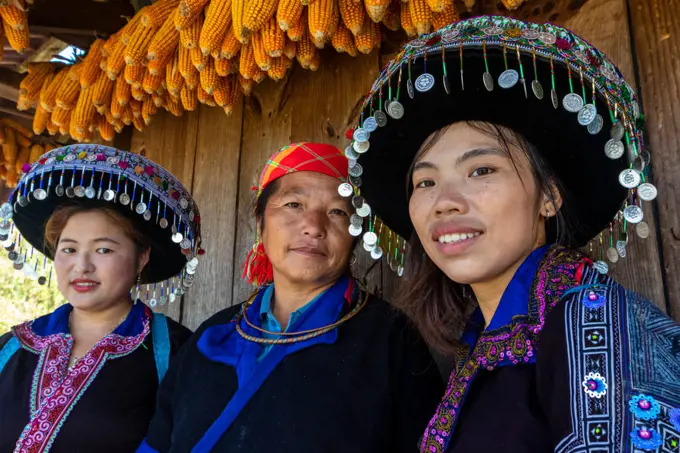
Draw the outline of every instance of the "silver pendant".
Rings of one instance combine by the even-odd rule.
[[[446,93],[449,94],[450,94],[450,86],[449,81],[447,75],[443,75],[443,85]]]
[[[483,81],[485,88],[489,91],[493,91],[494,87],[494,85],[493,78],[489,72],[485,72],[483,75]]]
[[[610,135],[611,139],[619,141],[623,139],[625,132],[625,131],[624,127],[620,121],[616,121],[612,126],[610,133]]]
[[[501,88],[508,89],[514,87],[518,83],[519,79],[519,75],[516,70],[512,69],[508,69],[501,74],[498,79],[498,83]]]
[[[191,246],[191,242],[188,238],[184,238],[180,243],[180,248],[186,250],[190,248]]]
[[[650,234],[650,230],[649,225],[645,222],[641,222],[636,225],[636,233],[640,238],[644,239],[648,238]]]
[[[363,242],[368,245],[371,246],[375,246],[377,243],[377,238],[378,240],[376,233],[372,232],[373,231],[369,231],[364,234],[363,238]]]
[[[544,92],[543,88],[541,84],[538,80],[533,80],[531,86],[532,86],[532,90],[534,94],[537,99],[542,100],[544,96]]]
[[[397,120],[402,118],[404,114],[404,108],[402,104],[395,100],[389,104],[387,112],[390,117]]]
[[[170,293],[168,297],[170,303],[174,303],[174,300],[175,302],[177,295],[176,297],[175,293]]]
[[[369,140],[370,136],[369,132],[364,129],[360,127],[354,130],[353,136],[354,140],[360,142],[365,142]]]
[[[603,118],[601,115],[597,114],[595,118],[587,127],[588,132],[592,135],[596,135],[602,130],[604,122]]]
[[[17,200],[19,205],[22,207],[26,207],[29,203],[29,201],[27,197],[20,195],[19,195]]]
[[[163,296],[162,295],[159,299],[159,304],[162,306],[166,305],[167,301],[167,297]]]
[[[378,260],[382,257],[383,253],[383,251],[381,247],[377,246],[372,250],[370,254],[371,256],[374,260]]]
[[[572,113],[576,113],[580,111],[584,106],[584,102],[580,95],[573,93],[568,93],[563,99],[563,107],[568,111]]]
[[[74,190],[75,195],[80,198],[83,198],[85,195],[85,188],[81,186],[76,186]]]
[[[422,92],[426,92],[430,90],[434,87],[435,81],[434,77],[428,73],[423,73],[416,79],[415,83],[415,87],[417,91]]]
[[[627,252],[626,248],[627,244],[626,241],[619,240],[616,244],[616,248],[617,252],[621,258],[625,258],[627,254]]]
[[[370,245],[364,241],[363,243],[363,247],[367,252],[371,252],[375,247],[375,244],[371,245]]]
[[[356,227],[361,227],[363,224],[363,218],[357,214],[355,213],[350,216],[350,224],[355,226]]]
[[[172,235],[172,241],[177,244],[181,243],[183,239],[183,235],[181,233],[177,232]]]
[[[370,143],[367,141],[362,142],[354,141],[352,147],[353,145],[353,148],[357,153],[362,154],[366,152],[370,147]]]
[[[362,232],[362,228],[354,225],[350,225],[349,227],[349,231],[350,235],[354,237],[358,237]]]
[[[12,219],[13,215],[13,211],[12,207],[10,203],[4,202],[0,207],[0,218],[5,219],[3,220],[8,220]]]
[[[364,199],[360,196],[353,196],[352,199],[352,204],[355,209],[358,209],[362,207],[364,203]]]
[[[352,146],[348,146],[345,150],[345,156],[349,159],[357,159],[359,158],[359,154],[356,152]]]
[[[180,198],[179,203],[182,210],[186,210],[188,208],[189,204],[188,200],[184,198]]]
[[[354,193],[353,186],[346,182],[341,184],[338,187],[338,192],[341,196],[345,197],[349,197]]]
[[[131,200],[129,195],[127,193],[123,193],[120,197],[119,200],[120,204],[125,205],[125,206],[129,204]]]
[[[63,186],[59,185],[58,184],[55,188],[55,194],[60,197],[62,197],[63,196],[65,192]]]
[[[166,218],[161,218],[159,222],[159,226],[163,229],[166,229],[168,226],[168,222]]]
[[[47,192],[43,189],[36,189],[33,193],[34,198],[37,200],[42,201],[46,199],[47,197]]]
[[[361,176],[363,173],[363,169],[361,165],[357,163],[356,164],[350,167],[348,171],[349,175],[356,177]]]
[[[368,131],[369,133],[373,132],[378,129],[378,125],[376,119],[372,116],[370,116],[364,121],[363,126],[364,130]]]
[[[147,221],[149,221],[150,220],[152,216],[151,211],[147,210],[146,210],[143,215],[143,218]]]
[[[638,156],[645,166],[649,164],[651,160],[651,156],[649,152],[645,149],[640,152]]]
[[[643,220],[644,216],[643,210],[639,206],[635,205],[631,205],[624,209],[624,218],[630,223],[636,224],[641,222]]]
[[[580,125],[584,126],[588,126],[596,119],[597,113],[596,107],[592,104],[585,104],[578,113],[577,119]]]
[[[369,204],[367,203],[363,203],[361,207],[357,208],[356,212],[359,216],[364,217],[368,217],[371,213],[371,208]]]
[[[89,199],[94,199],[94,198],[96,194],[96,190],[92,187],[87,187],[85,190],[85,196]]]
[[[65,192],[67,197],[70,198],[74,198],[75,196],[75,192],[73,187],[67,187]]]
[[[559,105],[559,102],[557,94],[554,88],[552,89],[551,90],[551,99],[554,109],[558,109]]]
[[[610,139],[605,145],[605,155],[609,158],[614,160],[620,158],[624,153],[625,149],[623,143],[619,140]]]
[[[137,204],[135,208],[135,212],[140,215],[145,213],[147,209],[147,208],[146,204],[140,202],[140,203]]]
[[[115,197],[115,193],[114,191],[109,189],[110,190],[106,190],[103,195],[104,200],[109,202],[113,200]]]
[[[171,228],[171,232],[173,235],[179,232],[178,231],[178,230],[176,225],[174,223]]]
[[[151,298],[153,299],[150,299],[149,304],[150,307],[155,307],[157,304],[157,300],[155,298]]]
[[[593,263],[593,267],[598,273],[603,274],[603,275],[608,273],[609,268],[606,262],[599,260]]]
[[[649,183],[643,183],[637,187],[637,192],[640,198],[645,201],[650,201],[654,200],[657,196],[658,192],[656,188],[653,184]]]
[[[397,269],[397,275],[400,277],[402,277],[404,273],[404,267],[401,265],[399,265]]]
[[[619,181],[622,186],[628,189],[632,189],[636,187],[640,184],[641,180],[640,174],[636,171],[632,169],[624,169],[619,175]]]
[[[384,127],[387,123],[387,117],[384,112],[383,112],[379,110],[374,113],[374,117],[379,127]]]
[[[617,251],[614,247],[609,247],[606,252],[608,260],[613,263],[617,263],[619,259],[619,255]]]
[[[413,83],[411,79],[408,79],[407,82],[406,86],[407,88],[407,93],[410,99],[414,99],[415,92],[414,89]]]

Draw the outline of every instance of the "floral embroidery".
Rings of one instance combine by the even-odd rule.
[[[647,421],[654,420],[659,416],[660,410],[660,406],[653,397],[642,394],[633,396],[629,402],[629,406],[630,410],[638,419]]]
[[[662,445],[662,437],[656,430],[652,428],[648,428],[643,426],[632,431],[631,436],[632,441],[635,447],[645,450],[655,450]]]
[[[589,309],[597,309],[605,305],[607,299],[603,295],[599,294],[592,290],[588,290],[582,299],[582,302],[585,307]]]
[[[427,426],[421,445],[421,453],[439,453],[444,452],[454,429],[462,405],[470,383],[481,368],[492,370],[502,364],[516,364],[529,361],[534,355],[538,337],[543,328],[546,314],[559,302],[563,293],[578,283],[576,274],[583,258],[579,253],[565,248],[555,247],[548,251],[534,278],[526,316],[516,316],[509,325],[490,331],[484,331],[466,360],[460,360],[450,377],[447,390],[434,415]],[[464,351],[463,357],[467,356],[468,351]]]
[[[14,334],[25,349],[40,355],[33,378],[30,403],[30,421],[24,429],[15,446],[14,453],[48,453],[60,429],[73,408],[96,377],[107,360],[118,358],[130,354],[140,346],[150,331],[150,310],[145,308],[146,314],[142,331],[137,335],[128,337],[115,334],[108,335],[98,342],[72,369],[68,370],[68,360],[72,346],[72,338],[69,334],[59,333],[43,336],[37,335],[32,329],[32,321],[14,328]]]
[[[676,430],[680,431],[680,408],[674,408],[669,411],[669,420]]]
[[[605,378],[596,372],[591,372],[586,375],[582,383],[585,392],[591,397],[596,398],[600,398],[606,394],[608,386]]]

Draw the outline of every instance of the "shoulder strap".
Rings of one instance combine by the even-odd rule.
[[[160,383],[168,369],[171,351],[168,324],[167,323],[167,319],[164,314],[154,312],[152,316],[152,335],[153,347],[159,383]]]
[[[20,348],[20,344],[16,337],[12,335],[5,345],[0,349],[0,374],[6,364],[10,359]]]

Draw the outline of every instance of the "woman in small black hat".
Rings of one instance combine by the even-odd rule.
[[[680,327],[647,301],[607,277],[608,265],[626,257],[628,240],[649,234],[640,205],[656,197],[656,189],[647,181],[649,157],[642,140],[641,117],[636,96],[615,67],[602,53],[569,31],[556,26],[527,23],[503,17],[481,17],[452,24],[430,35],[410,42],[374,83],[347,153],[355,184],[376,215],[363,236],[364,248],[376,258],[386,256],[391,267],[405,278],[397,302],[414,320],[434,348],[456,357],[448,387],[420,442],[421,452],[570,452],[677,451],[680,444]],[[576,250],[589,243],[589,257]]]
[[[172,358],[191,333],[188,329],[148,308],[173,302],[189,284],[196,268],[200,237],[198,209],[184,187],[169,172],[144,157],[111,148],[86,145],[54,149],[26,168],[25,173],[8,202],[0,207],[0,233],[7,256],[15,266],[41,284],[48,284],[53,277],[68,303],[47,315],[14,327],[12,331],[0,338],[0,451],[20,453],[133,452],[142,440],[155,409],[156,390]]]

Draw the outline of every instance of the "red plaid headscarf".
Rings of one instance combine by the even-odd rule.
[[[340,181],[346,181],[348,177],[348,161],[343,152],[337,148],[329,144],[303,142],[289,145],[281,149],[269,158],[260,176],[258,186],[252,189],[257,191],[257,199],[263,190],[272,182],[281,177],[294,172],[307,171],[320,173],[336,178]],[[266,255],[263,244],[259,239],[247,255],[243,268],[243,278],[247,278],[250,282],[259,285],[270,283],[273,279],[273,271],[271,263]]]

